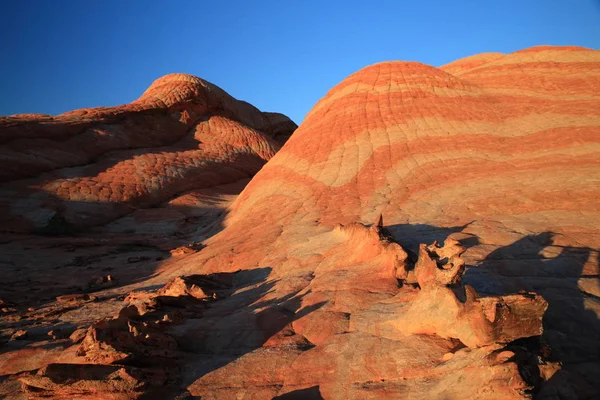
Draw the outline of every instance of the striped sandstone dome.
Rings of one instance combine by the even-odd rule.
[[[598,392],[594,380],[600,376],[598,262],[600,229],[600,52],[582,48],[538,47],[506,55],[494,53],[468,58],[437,68],[414,62],[387,62],[369,66],[348,77],[319,101],[284,147],[258,172],[231,208],[224,231],[209,240],[207,249],[180,262],[172,274],[199,273],[269,267],[273,289],[260,300],[267,303],[295,294],[304,309],[318,308],[290,324],[294,332],[317,346],[304,352],[283,351],[272,355],[261,348],[197,380],[189,390],[194,394],[231,393],[233,385],[241,393],[258,393],[268,385],[284,385],[272,395],[318,386],[324,398],[515,398],[527,395],[525,382],[511,363],[492,361],[501,344],[453,354],[451,361],[442,360],[439,346],[451,346],[450,342],[421,343],[423,336],[406,336],[406,304],[412,297],[406,286],[398,289],[389,265],[398,264],[403,255],[382,250],[365,231],[337,231],[336,224],[372,223],[381,212],[387,229],[409,253],[419,253],[418,244],[452,237],[468,248],[463,255],[467,268],[463,281],[485,296],[506,295],[524,290],[539,293],[549,304],[543,320],[543,340],[553,350],[547,365],[564,364],[557,374],[543,372],[540,397],[552,398],[560,390],[594,397]],[[281,375],[265,375],[253,383],[231,382],[227,377],[248,375],[255,365],[277,365]],[[414,315],[430,327],[415,331],[443,336],[442,321],[431,309]],[[209,329],[200,322],[194,329]]]

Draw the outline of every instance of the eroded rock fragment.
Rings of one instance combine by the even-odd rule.
[[[131,370],[121,366],[82,364],[68,364],[52,363],[34,373],[21,375],[20,379],[29,398],[44,398],[111,399],[136,399],[147,384],[132,375]]]
[[[401,246],[393,240],[392,235],[383,227],[383,216],[380,214],[375,224],[369,226],[359,223],[351,223],[346,225],[338,224],[334,230],[340,232],[346,236],[347,240],[345,245],[352,249],[352,253],[348,255],[348,262],[363,262],[374,258],[379,257],[384,264],[383,268],[385,272],[390,272],[390,277],[395,277],[399,279],[405,278],[407,273],[406,264],[407,254]]]
[[[20,329],[13,333],[11,337],[10,336],[10,341],[19,340],[26,340],[28,337],[28,331]]]
[[[421,290],[408,310],[392,324],[403,334],[426,334],[458,339],[469,347],[478,347],[496,343],[507,343],[519,338],[541,335],[542,331],[542,318],[547,307],[547,303],[540,295],[533,293],[488,297],[480,297],[473,287],[467,285],[463,288],[458,285],[464,272],[464,262],[459,255],[465,250],[456,240],[448,239],[442,248],[436,243],[429,246],[421,245],[418,260],[413,273]],[[464,302],[456,295],[464,290]]]
[[[199,286],[192,282],[190,278],[187,278],[182,276],[173,279],[162,288],[157,291],[157,295],[162,296],[169,296],[173,297],[188,296],[198,299],[205,299],[211,297],[204,292]]]
[[[69,305],[79,305],[96,300],[95,296],[87,294],[66,294],[68,295],[63,295],[56,297],[57,302],[62,304]]]
[[[122,361],[130,356],[151,356],[166,357],[171,356],[177,348],[177,342],[163,331],[154,323],[140,320],[137,308],[133,306],[129,306],[122,309],[116,318],[97,322],[89,328],[78,350],[78,355],[85,356],[86,360],[98,363],[113,363]]]

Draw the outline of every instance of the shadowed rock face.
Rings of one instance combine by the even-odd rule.
[[[598,282],[600,139],[600,52],[575,47],[539,47],[508,54],[482,54],[437,68],[413,62],[387,62],[367,67],[344,80],[319,101],[296,132],[256,175],[229,208],[220,232],[200,243],[198,249],[161,264],[150,277],[128,286],[94,292],[95,298],[59,315],[61,320],[77,321],[86,328],[72,340],[54,340],[50,350],[13,345],[16,349],[0,354],[13,362],[0,365],[5,375],[31,371],[18,377],[29,394],[89,398],[114,391],[116,398],[175,395],[214,398],[437,399],[598,398],[600,315]],[[102,294],[133,292],[102,315]],[[82,309],[106,320],[81,323]],[[36,355],[27,364],[13,361],[26,350]],[[160,103],[149,89],[142,104]],[[80,364],[80,373],[63,363]],[[94,370],[88,363],[104,366]]]

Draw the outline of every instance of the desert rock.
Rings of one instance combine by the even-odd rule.
[[[5,119],[4,140],[80,140],[79,131],[107,138],[102,152],[114,145],[109,131],[89,119],[121,130],[130,113],[143,116],[126,126],[136,129],[159,118],[166,124],[149,138],[170,149],[130,156],[112,165],[102,156],[87,173],[57,177],[55,157],[45,167],[35,161],[22,168],[22,181],[6,183],[8,204],[19,204],[29,233],[47,224],[83,228],[94,225],[98,236],[140,222],[148,229],[181,230],[184,222],[201,225],[209,204],[228,204],[216,227],[207,227],[183,244],[171,239],[146,237],[145,254],[124,255],[113,274],[128,284],[98,289],[97,300],[68,311],[48,307],[31,315],[58,315],[61,322],[91,326],[80,344],[65,339],[64,348],[12,348],[0,355],[0,372],[22,382],[25,391],[49,396],[137,398],[144,396],[222,398],[433,399],[597,398],[600,375],[600,303],[594,294],[598,283],[600,140],[600,52],[584,48],[540,46],[509,54],[491,53],[466,58],[438,68],[415,62],[394,61],[371,65],[347,77],[320,100],[282,147],[291,126],[282,116],[261,113],[224,95],[218,88],[188,76],[172,75],[156,81],[139,100],[122,109],[83,110],[57,117],[14,117]],[[91,208],[84,222],[73,202],[100,194],[108,181],[120,182],[106,190],[106,208]],[[180,151],[184,141],[217,155],[218,169],[195,168],[197,149]],[[238,196],[227,187],[211,198],[212,185],[226,186],[242,178],[251,179]],[[129,208],[161,203],[168,211],[132,213]],[[25,188],[41,187],[54,198],[26,194]],[[202,204],[202,211],[177,206],[182,203]],[[126,263],[133,256],[152,257],[144,262]],[[95,246],[84,264],[96,264]],[[122,191],[120,184],[133,184],[136,191]],[[152,181],[156,170],[170,172]],[[201,243],[191,251],[182,249],[191,243]],[[87,163],[90,155],[72,153]],[[114,178],[125,170],[124,183]],[[29,362],[17,362],[27,353]]]
[[[121,106],[77,110],[54,117],[21,115],[0,118],[0,161],[4,167],[0,173],[0,206],[3,231],[63,234],[111,222],[136,210],[160,205],[185,192],[226,184],[251,177],[278,149],[295,128],[295,124],[283,115],[261,112],[249,104],[235,99],[216,86],[197,77],[184,74],[171,74],[156,80],[137,101]]]

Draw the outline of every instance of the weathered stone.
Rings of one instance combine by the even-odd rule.
[[[8,237],[3,247],[12,251],[20,242],[28,279],[9,298],[25,308],[24,293],[48,292],[49,276],[58,276],[81,288],[92,277],[115,275],[120,283],[98,287],[98,301],[35,314],[40,323],[65,321],[90,328],[80,345],[53,349],[27,341],[9,343],[0,360],[2,374],[23,374],[26,391],[50,397],[91,397],[92,386],[100,398],[305,398],[506,399],[529,398],[534,391],[539,398],[599,398],[600,354],[598,348],[600,304],[597,300],[599,229],[598,197],[600,107],[598,77],[599,51],[580,48],[543,46],[507,54],[482,54],[437,68],[414,62],[387,62],[369,66],[348,77],[319,101],[284,146],[274,154],[292,130],[285,117],[260,112],[204,81],[185,75],[171,75],[157,81],[139,100],[123,108],[83,110],[56,117],[19,116],[6,119],[0,133],[11,166],[5,170],[9,182],[1,189],[9,220],[3,226],[30,232],[43,226],[47,233],[65,233],[95,225],[94,238],[69,238],[68,243]],[[49,364],[115,363],[97,375],[66,368],[59,373],[27,373]],[[76,265],[61,275],[62,263],[29,260],[42,246],[45,254],[58,244]],[[104,244],[119,232],[130,250],[140,240],[160,251],[122,255]],[[47,151],[46,159],[20,156],[43,138]],[[142,262],[128,263],[130,257],[150,257]],[[6,265],[13,278],[19,266]],[[43,270],[45,264],[60,267],[55,271]],[[76,289],[48,295],[50,299]]]
[[[28,332],[25,330],[16,330],[18,331],[14,332],[10,338],[11,341],[18,340],[26,340],[28,337]]]

